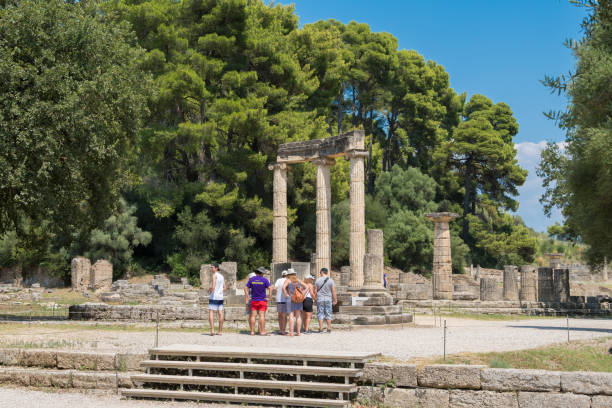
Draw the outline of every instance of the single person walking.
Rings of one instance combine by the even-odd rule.
[[[251,297],[250,303],[251,307],[251,312],[249,318],[249,324],[251,332],[251,336],[255,334],[255,320],[258,314],[258,333],[261,335],[267,335],[265,328],[265,314],[269,297],[268,293],[272,291],[268,290],[270,286],[270,282],[263,276],[266,271],[264,267],[260,267],[255,270],[256,276],[250,278],[245,287],[245,303],[249,305],[249,288]]]
[[[323,320],[326,320],[327,324],[327,333],[331,333],[332,307],[337,304],[336,284],[330,276],[327,268],[322,268],[320,271],[320,277],[315,281],[314,288],[314,295],[317,302],[317,315],[319,327],[319,333],[323,333]]]
[[[297,337],[301,335],[301,313],[303,309],[304,292],[306,289],[306,285],[298,279],[295,271],[291,268],[287,270],[287,279],[284,284],[282,289],[285,296],[287,298],[286,303],[286,309],[288,316],[289,332],[288,336],[294,336],[294,324]]]
[[[276,304],[278,316],[279,330],[279,334],[284,335],[286,334],[287,315],[286,308],[286,298],[282,290],[284,283],[287,279],[287,271],[283,269],[281,278],[277,279],[272,290],[275,295]]]
[[[310,329],[310,324],[313,312],[313,304],[316,299],[313,299],[314,293],[314,289],[313,285],[314,281],[314,277],[310,274],[305,277],[304,282],[306,289],[304,294],[303,309],[302,314],[303,330],[304,334],[311,334],[312,332]]]
[[[212,274],[211,284],[208,290],[209,294],[209,313],[210,335],[215,336],[214,327],[214,311],[218,313],[219,326],[217,334],[222,336],[222,331],[224,320],[224,311],[223,307],[224,299],[224,291],[227,289],[224,277],[219,271],[219,267],[218,263],[213,263],[211,266],[211,276]]]

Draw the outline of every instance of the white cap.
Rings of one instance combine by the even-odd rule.
[[[314,278],[311,274],[307,274],[309,275],[306,275],[304,279],[310,279],[314,280]]]
[[[282,276],[286,276],[287,274],[287,270],[283,270],[281,274]]]
[[[293,268],[289,268],[287,271],[287,275],[291,275],[296,274],[295,270]]]
[[[249,279],[257,275],[253,272],[251,272],[250,274],[249,272],[248,279]]]

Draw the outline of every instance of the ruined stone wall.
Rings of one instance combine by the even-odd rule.
[[[88,289],[90,280],[91,268],[91,263],[89,259],[84,257],[77,257],[72,259],[71,264],[71,283],[73,291],[83,291]]]
[[[89,287],[92,291],[97,292],[105,292],[110,290],[112,285],[113,271],[113,266],[109,261],[105,260],[99,260],[91,267],[89,283]]]
[[[366,363],[358,394],[358,400],[392,408],[417,407],[435,407],[440,408],[463,407],[477,407],[500,408],[514,407],[529,408],[554,407],[590,408],[602,408],[612,406],[612,373],[602,372],[559,372],[540,370],[489,368],[485,366],[455,365],[431,365],[418,368],[415,364]]]

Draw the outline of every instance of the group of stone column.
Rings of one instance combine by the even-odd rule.
[[[83,257],[77,257],[72,259],[71,264],[71,284],[73,291],[77,291],[81,292],[87,290],[91,290],[95,292],[102,292],[110,290],[112,284],[113,272],[113,266],[108,260],[98,260],[92,265],[90,259]]]

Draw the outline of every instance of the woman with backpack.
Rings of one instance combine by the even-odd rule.
[[[313,312],[313,305],[316,300],[314,297],[314,277],[309,274],[304,278],[304,283],[307,288],[304,294],[305,296],[303,303],[302,321],[303,323],[303,334],[311,334],[310,324]]]
[[[307,286],[297,278],[296,272],[291,268],[287,270],[287,279],[284,284],[282,289],[283,293],[287,299],[286,304],[286,310],[289,320],[289,336],[294,336],[294,325],[298,336],[300,335],[302,322],[301,315],[303,308],[303,303]]]

